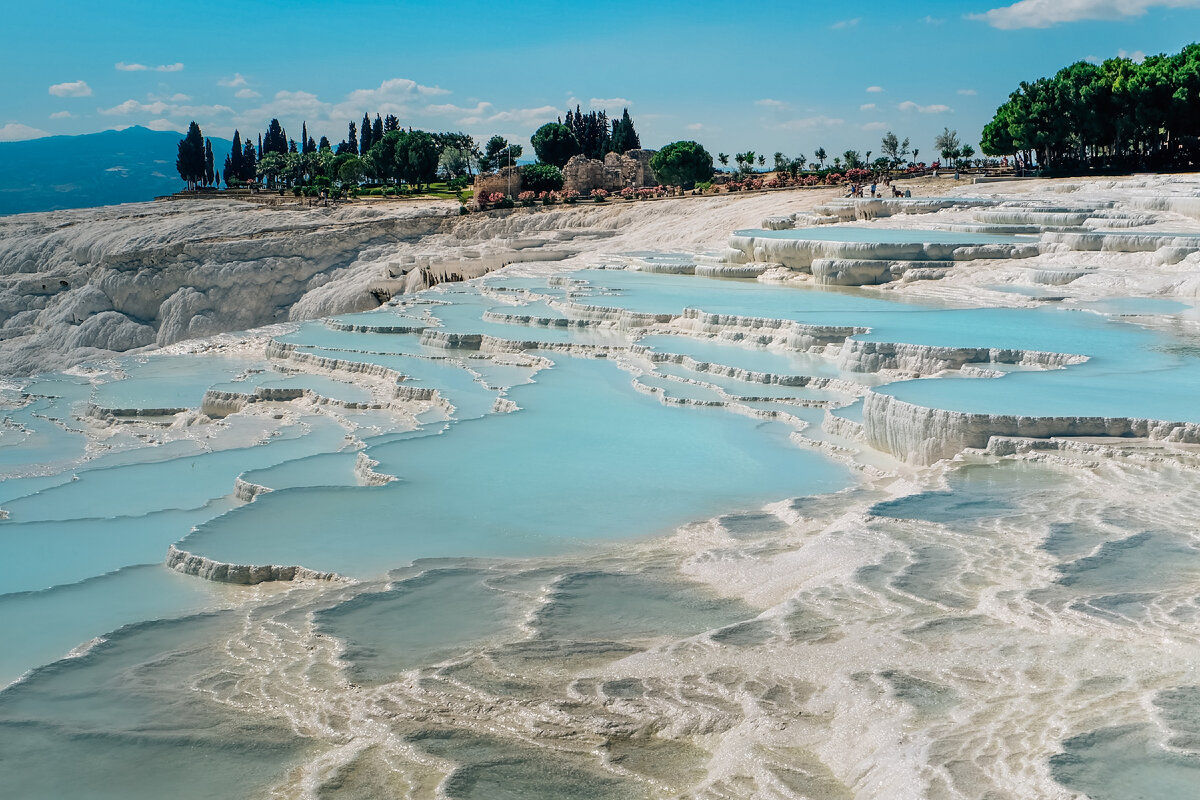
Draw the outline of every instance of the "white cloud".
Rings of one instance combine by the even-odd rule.
[[[968,19],[986,22],[994,28],[1009,30],[1027,28],[1047,28],[1058,24],[1089,20],[1104,20],[1109,21],[1144,15],[1150,8],[1189,8],[1200,7],[1200,0],[1020,0],[1012,5],[992,9],[984,13],[967,15]]]
[[[958,89],[957,94],[965,96],[977,96],[977,90],[973,89]]]
[[[71,112],[65,110],[61,111],[55,112],[49,115],[49,119],[62,119],[71,118],[72,116]]]
[[[437,104],[424,107],[423,113],[439,116],[443,115],[464,116],[483,116],[494,113],[492,104],[480,101],[473,107],[464,107],[453,104]]]
[[[184,64],[179,62],[169,64],[154,66],[150,66],[138,63],[117,62],[114,66],[117,70],[130,72],[137,71],[176,72],[184,70]]]
[[[876,109],[877,105],[874,103],[869,103],[867,104],[860,105],[860,111],[868,111]]]
[[[140,115],[165,116],[187,116],[195,118],[202,118],[225,114],[232,114],[234,109],[223,105],[181,105],[161,100],[155,100],[145,103],[132,99],[107,109],[99,109],[100,114],[112,116]]]
[[[701,123],[691,123],[686,125],[686,129],[690,131],[699,131],[704,129],[704,125]]]
[[[333,119],[359,119],[365,113],[395,114],[403,120],[414,114],[414,105],[419,103],[430,97],[450,94],[449,90],[438,87],[425,86],[407,78],[393,78],[382,82],[378,87],[371,89],[358,89],[349,93],[344,100],[334,105],[327,104],[329,116]]]
[[[897,106],[900,111],[915,111],[925,114],[933,114],[944,113],[952,111],[951,107],[941,104],[935,104],[922,106],[912,101],[904,101]]]
[[[861,21],[861,17],[857,17],[850,19],[842,20],[835,23],[830,26],[831,29],[844,29],[854,27]]]
[[[872,131],[885,130],[887,127],[886,123],[880,122],[871,122],[863,125],[862,128],[865,131]]]
[[[232,77],[222,79],[218,81],[218,86],[230,88],[242,87],[247,86],[247,81],[244,76],[239,73],[235,73]]]
[[[273,98],[257,108],[246,111],[240,116],[250,118],[260,125],[271,118],[306,119],[315,120],[328,114],[332,104],[321,101],[316,94],[302,91],[288,91],[284,90],[276,93]]]
[[[158,131],[171,131],[182,134],[186,132],[186,128],[177,122],[173,122],[167,119],[155,119],[146,123],[146,127]]]
[[[943,24],[946,20],[943,18],[936,18],[930,15],[926,15],[921,21],[927,24],[934,25],[938,25]]]
[[[40,138],[51,135],[43,130],[19,123],[8,123],[0,128],[0,140],[5,142],[18,141]]]
[[[1098,65],[1102,63],[1102,59],[1097,56],[1093,55],[1089,55],[1084,58],[1085,62],[1086,61],[1093,64]]]
[[[783,122],[774,127],[781,128],[787,130],[806,130],[821,127],[836,127],[844,124],[844,120],[839,118],[832,118],[822,115],[811,117],[794,119]]]
[[[871,86],[867,87],[865,91],[869,93],[881,93],[885,91],[881,86]]]
[[[784,102],[776,99],[766,98],[755,100],[755,105],[757,105],[775,108],[782,108],[786,106]]]
[[[239,99],[253,99],[261,97],[261,93],[248,88],[243,88],[235,93],[235,97]]]
[[[459,124],[471,126],[483,124],[506,123],[514,123],[524,125],[531,125],[556,120],[560,112],[556,107],[547,105],[542,107],[527,109],[512,109],[491,114],[487,116],[471,116],[458,120]]]
[[[66,82],[49,86],[48,90],[50,94],[60,97],[84,97],[92,95],[92,89],[85,81],[81,80]]]
[[[606,110],[611,107],[614,108],[624,108],[632,105],[631,101],[627,99],[619,97],[611,98],[591,98],[588,105],[594,110]]]
[[[1146,56],[1145,52],[1139,50],[1130,52],[1123,49],[1119,49],[1117,54],[1118,58],[1127,58],[1136,63],[1141,63],[1145,60]]]

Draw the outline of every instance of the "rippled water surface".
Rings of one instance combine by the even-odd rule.
[[[243,353],[124,357],[0,388],[0,634],[0,779],[15,797],[141,797],[386,796],[475,798],[806,797],[919,797],[1043,796],[1063,790],[1098,798],[1183,797],[1200,781],[1200,694],[1193,669],[1200,658],[1200,546],[1191,523],[1198,481],[1189,463],[1075,458],[1000,460],[974,455],[925,479],[861,443],[868,389],[937,408],[1001,413],[1130,416],[1196,421],[1200,360],[1185,341],[1122,316],[1188,312],[1146,300],[1088,308],[983,309],[896,301],[880,291],[815,289],[618,270],[587,271],[507,276],[432,289],[392,307],[303,324]],[[978,371],[903,381],[903,372],[874,373],[848,357],[846,339],[872,345],[983,349]],[[232,586],[164,567],[171,544],[211,564],[303,566],[333,579]],[[683,309],[821,327],[831,345],[801,346],[799,330],[775,323],[678,324]],[[1010,242],[1013,236],[871,229],[855,241]],[[985,354],[992,350],[1077,354],[1087,360],[1051,371]],[[664,315],[657,325],[622,312]]]

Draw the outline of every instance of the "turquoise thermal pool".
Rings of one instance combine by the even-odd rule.
[[[997,288],[1046,300],[1008,309],[905,297],[885,290],[540,264],[405,295],[374,311],[305,322],[210,352],[116,357],[0,384],[0,627],[0,775],[16,797],[55,798],[87,785],[95,797],[411,796],[600,798],[755,795],[777,786],[780,797],[868,797],[849,762],[866,765],[899,796],[967,796],[980,787],[1031,797],[1058,790],[1098,797],[1173,797],[1196,782],[1196,599],[1200,551],[1191,523],[1197,478],[1192,462],[1102,456],[1034,434],[1055,457],[1006,458],[974,448],[931,466],[902,449],[942,434],[895,405],[935,412],[1031,418],[1100,417],[1200,424],[1200,346],[1191,331],[1192,304],[1156,298],[1050,302],[1047,291]],[[865,243],[1021,244],[1031,237],[934,230],[833,226],[789,231],[737,231],[738,236]],[[687,267],[686,254],[642,252],[621,258]]]

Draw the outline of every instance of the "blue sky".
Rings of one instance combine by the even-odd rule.
[[[1200,37],[1200,0],[970,0],[930,2],[627,2],[623,0],[514,2],[384,2],[380,0],[239,0],[223,3],[42,0],[7,4],[0,33],[0,141],[89,132],[135,125],[182,131],[193,118],[214,137],[260,131],[276,116],[296,139],[304,119],[311,134],[339,141],[365,111],[397,114],[405,125],[432,130],[462,130],[483,138],[499,132],[527,146],[530,132],[576,104],[617,114],[628,105],[645,147],[696,138],[711,151],[810,154],[820,145],[832,155],[849,148],[878,151],[881,135],[890,129],[931,155],[934,136],[945,127],[956,129],[964,142],[977,143],[980,129],[1019,81],[1047,75],[1076,60],[1172,52]]]

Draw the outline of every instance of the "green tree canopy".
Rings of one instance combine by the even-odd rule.
[[[562,168],[571,157],[580,153],[580,148],[579,144],[570,128],[560,123],[547,123],[537,129],[531,138],[531,143],[539,160],[547,164]]]
[[[902,141],[889,129],[881,140],[881,151],[884,157],[888,160],[890,168],[895,168],[909,156],[910,141],[907,137]]]
[[[509,143],[503,136],[495,135],[488,140],[483,154],[479,159],[481,171],[496,171],[502,167],[515,165],[517,160],[522,155],[523,149],[521,145]]]
[[[703,146],[693,141],[677,141],[667,145],[653,155],[650,162],[651,167],[657,177],[665,183],[682,186],[689,189],[694,187],[695,183],[709,180],[713,173],[713,158]]]
[[[1064,67],[1054,75],[1020,83],[985,126],[980,141],[983,153],[994,156],[1022,153],[1049,168],[1074,168],[1093,167],[1129,169],[1200,166],[1200,44],[1189,44],[1176,54],[1149,56],[1138,64],[1128,58],[1113,58],[1096,65],[1082,60]]]

